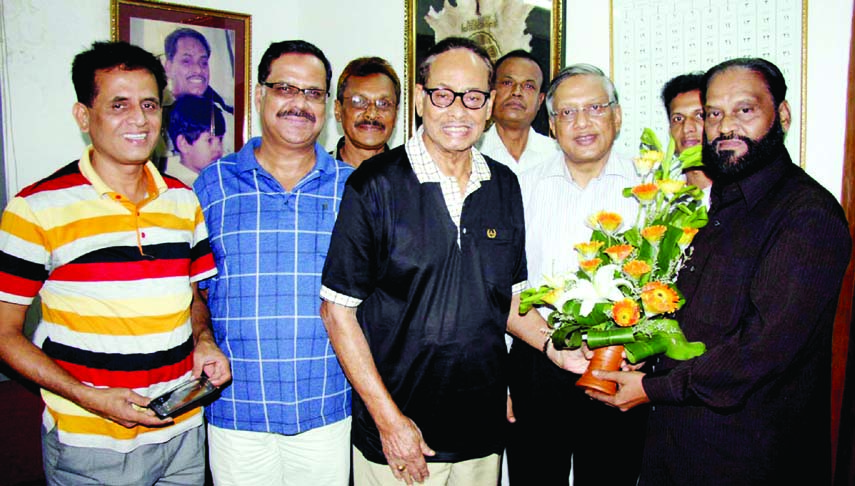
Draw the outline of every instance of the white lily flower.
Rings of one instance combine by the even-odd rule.
[[[630,282],[625,279],[613,277],[620,268],[616,265],[606,265],[599,268],[596,272],[592,281],[586,280],[577,280],[572,288],[565,292],[563,296],[567,299],[573,299],[581,301],[580,315],[585,316],[589,315],[593,308],[596,304],[610,301],[615,302],[621,300],[625,297],[618,286],[631,286]]]

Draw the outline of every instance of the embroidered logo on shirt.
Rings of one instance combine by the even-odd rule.
[[[497,234],[497,233],[496,229],[490,228],[488,228],[486,232],[487,238],[492,239],[496,238]]]

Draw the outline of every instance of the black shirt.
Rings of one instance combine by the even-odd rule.
[[[829,484],[830,456],[830,362],[832,326],[841,283],[849,259],[851,243],[843,211],[832,195],[792,162],[785,150],[774,162],[742,180],[722,186],[714,183],[709,224],[696,235],[693,255],[680,274],[678,284],[687,301],[676,316],[689,341],[704,341],[707,353],[690,361],[677,362],[663,358],[655,374],[645,376],[642,384],[652,403],[641,484],[727,485],[732,484]]]
[[[506,352],[504,338],[514,283],[526,281],[524,221],[520,191],[516,176],[506,167],[487,158],[492,177],[466,198],[461,216],[460,247],[457,243],[457,229],[446,208],[439,183],[420,184],[402,146],[365,162],[348,180],[323,273],[322,285],[339,293],[363,300],[356,312],[383,382],[402,412],[420,427],[426,443],[438,453],[427,461],[456,462],[502,452],[502,431],[505,420],[506,386],[504,367]],[[355,446],[372,462],[386,463],[376,426],[358,395],[353,396],[353,438]]]

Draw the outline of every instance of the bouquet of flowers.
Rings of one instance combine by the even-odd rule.
[[[700,189],[685,183],[680,175],[684,169],[701,165],[700,146],[692,147],[675,158],[673,139],[664,151],[653,130],[645,129],[641,138],[640,156],[634,159],[636,169],[642,178],[642,184],[624,190],[624,197],[635,197],[640,205],[635,223],[628,224],[616,213],[601,210],[589,217],[588,224],[593,230],[591,241],[578,243],[574,247],[579,259],[579,269],[575,274],[546,277],[546,285],[525,291],[521,297],[520,313],[525,314],[535,306],[547,306],[553,309],[547,320],[552,328],[551,338],[556,349],[578,349],[584,341],[592,349],[622,344],[628,362],[636,363],[652,355],[664,353],[672,359],[685,360],[705,353],[704,343],[687,341],[673,315],[685,302],[676,285],[677,274],[691,254],[691,242],[697,231],[707,223],[707,212]]]

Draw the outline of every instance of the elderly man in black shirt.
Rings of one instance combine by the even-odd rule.
[[[791,120],[784,79],[777,67],[763,59],[735,59],[716,66],[705,75],[702,94],[705,112],[704,162],[714,177],[710,223],[697,234],[694,254],[683,269],[678,282],[687,304],[676,314],[689,340],[705,342],[708,349],[705,355],[682,363],[664,359],[650,375],[634,372],[599,373],[620,385],[615,397],[591,394],[624,410],[649,401],[652,405],[640,485],[715,485],[830,484],[830,361],[832,328],[840,286],[849,260],[851,243],[843,211],[832,195],[792,162],[782,140]]]
[[[505,334],[506,329],[570,369],[583,369],[588,365],[580,352],[556,351],[547,339],[548,326],[537,313],[518,314],[519,295],[527,282],[522,203],[518,181],[509,168],[483,156],[473,147],[490,113],[492,64],[483,49],[467,39],[446,38],[431,49],[420,67],[415,93],[415,107],[425,123],[405,145],[375,157],[348,180],[322,277],[322,315],[343,368],[354,386],[353,423],[355,485],[423,482],[430,475],[432,484],[493,486],[497,483],[506,411]]]

